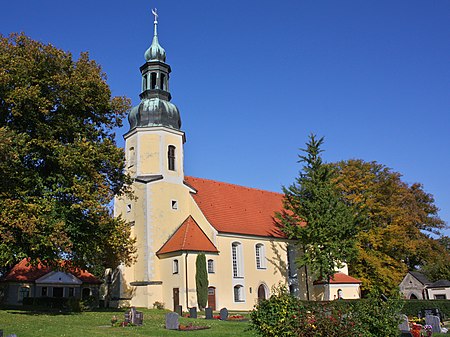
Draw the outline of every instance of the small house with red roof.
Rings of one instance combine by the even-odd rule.
[[[71,298],[86,299],[91,296],[98,299],[99,293],[99,288],[102,282],[89,272],[78,268],[67,267],[60,270],[56,270],[41,263],[34,265],[30,264],[28,259],[24,259],[17,264],[6,274],[0,279],[0,283],[3,289],[4,295],[3,303],[11,305],[22,305],[25,298],[29,297],[38,298],[42,297],[49,298]]]
[[[294,262],[296,255],[295,244],[281,233],[274,220],[275,213],[282,210],[282,194],[207,179],[186,176],[184,170],[184,144],[187,138],[181,128],[180,111],[171,101],[172,97],[169,91],[170,66],[166,62],[166,51],[160,46],[157,34],[157,21],[155,17],[153,42],[145,53],[145,63],[141,66],[142,84],[139,104],[130,110],[128,117],[130,128],[124,136],[125,142],[126,170],[134,180],[132,187],[136,198],[117,197],[114,206],[115,215],[127,220],[132,228],[132,235],[136,238],[137,258],[133,265],[119,267],[120,280],[114,297],[118,305],[152,307],[155,302],[163,302],[169,309],[197,307],[196,284],[196,259],[199,254],[206,254],[208,277],[208,306],[216,310],[225,307],[231,310],[249,310],[260,300],[270,297],[272,287],[281,283],[289,287],[291,292],[305,299],[308,291],[313,299],[324,299],[321,283],[314,285],[311,275],[307,278],[304,270],[297,270]],[[333,291],[341,290],[340,297],[359,298],[359,280],[344,277],[348,270],[344,267],[332,281]]]

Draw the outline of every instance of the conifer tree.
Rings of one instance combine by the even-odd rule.
[[[294,183],[287,188],[283,186],[283,191],[285,195],[283,203],[284,211],[276,215],[281,231],[290,239],[296,240],[302,254],[296,260],[298,267],[307,266],[313,273],[316,279],[327,281],[335,274],[337,268],[342,267],[355,252],[355,245],[354,236],[356,232],[355,218],[351,209],[341,200],[334,187],[333,178],[334,173],[332,167],[324,163],[321,157],[323,138],[317,139],[313,133],[309,138],[306,149],[301,149],[305,154],[299,156],[299,162],[304,163],[302,170]]]
[[[200,310],[204,309],[207,304],[208,288],[208,278],[206,266],[206,259],[205,254],[201,253],[197,255],[196,262],[196,280],[197,302]]]

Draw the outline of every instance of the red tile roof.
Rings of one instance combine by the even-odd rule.
[[[212,252],[217,253],[218,251],[214,245],[209,239],[196,222],[190,215],[161,248],[156,254],[159,255],[172,252],[183,251],[193,251]]]
[[[339,273],[334,274],[330,281],[330,284],[358,284],[362,283],[361,281],[357,279],[345,274],[341,272],[337,272]],[[321,284],[325,283],[325,281],[315,281],[314,284]]]
[[[194,199],[209,222],[218,232],[271,237],[284,237],[283,233],[279,230],[274,221],[274,212],[282,210],[282,204],[283,194],[272,192],[241,186],[210,180],[191,177],[185,177],[185,182],[190,186],[194,188],[198,192],[193,194]]]
[[[28,259],[24,258],[24,259],[13,267],[2,279],[2,281],[30,282],[33,282],[43,276],[54,270],[51,267],[43,265],[40,261],[35,267],[28,263]],[[101,284],[102,282],[92,274],[84,270],[77,268],[69,267],[66,272],[70,273],[79,279],[84,283]],[[63,261],[63,265],[67,263],[67,261]]]

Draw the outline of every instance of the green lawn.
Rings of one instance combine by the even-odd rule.
[[[210,329],[197,331],[169,331],[164,328],[166,311],[147,309],[137,309],[144,312],[144,325],[139,327],[111,327],[110,321],[113,315],[116,315],[120,320],[123,319],[123,311],[104,311],[85,312],[77,314],[43,313],[20,310],[11,310],[5,309],[0,311],[0,330],[3,330],[4,336],[14,333],[19,337],[58,337],[63,336],[67,337],[124,336],[183,336],[187,335],[192,336],[237,336],[242,337],[251,336],[255,336],[254,332],[248,331],[248,322],[225,321],[213,320],[180,318],[180,323],[187,325],[191,322],[195,325],[210,326]]]

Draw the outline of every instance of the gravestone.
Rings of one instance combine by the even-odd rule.
[[[209,308],[205,308],[205,318],[208,319],[213,319],[213,312],[212,308],[208,307]]]
[[[432,332],[435,333],[441,333],[440,320],[439,316],[432,315],[428,315],[426,316],[425,317],[425,324],[427,325],[431,325],[432,327]]]
[[[228,318],[228,310],[226,308],[222,308],[220,311],[220,320],[227,320]]]
[[[0,330],[0,337],[3,337],[3,330]]]
[[[189,308],[189,317],[192,318],[197,318],[197,307],[193,307]]]
[[[6,337],[17,337],[17,335],[15,334],[11,334]]]
[[[410,331],[405,331],[401,332],[401,333],[400,337],[414,337]]]
[[[173,330],[178,330],[179,328],[179,316],[178,314],[174,312],[169,312],[171,313],[167,313],[165,317],[165,325],[166,329]]]
[[[402,314],[401,316],[400,314],[401,322],[398,326],[399,330],[404,331],[410,331],[409,323],[408,321],[408,317],[406,315]]]
[[[132,324],[139,326],[143,325],[143,312],[137,311],[136,311],[134,316],[133,314]]]
[[[175,307],[175,312],[180,316],[182,316],[182,307],[183,306],[179,305]]]
[[[423,309],[421,312],[421,317],[427,317],[425,316],[430,315],[439,316],[442,321],[442,317],[440,312],[438,308],[432,308],[430,309]]]
[[[129,323],[131,323],[131,311],[126,311],[124,314],[124,322]]]

